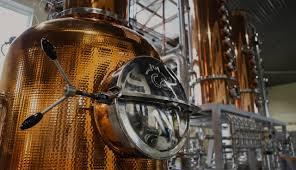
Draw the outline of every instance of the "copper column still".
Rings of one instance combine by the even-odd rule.
[[[226,1],[222,0],[189,0],[191,26],[191,40],[193,64],[193,74],[195,81],[191,92],[194,99],[194,104],[199,105],[208,103],[223,104],[235,104],[239,94],[238,86],[235,77],[234,79],[236,66],[235,60],[234,45],[231,40],[231,29],[229,19],[229,13],[226,7]],[[205,147],[209,144],[204,139],[204,134],[203,129],[192,126],[190,128],[190,138],[183,151],[185,156],[180,157],[184,169],[194,169],[203,168],[204,164],[200,151],[206,151]],[[200,141],[205,142],[203,146],[199,145]],[[192,125],[194,125],[194,118],[192,118]]]
[[[233,28],[232,35],[233,40],[235,44],[235,48],[237,59],[237,78],[239,82],[240,92],[241,94],[239,102],[239,108],[245,111],[254,112],[259,111],[256,105],[257,95],[257,91],[258,82],[256,77],[257,75],[257,70],[256,65],[255,54],[252,47],[252,43],[251,39],[253,35],[252,36],[251,28],[248,22],[247,13],[244,11],[232,11],[231,22]]]
[[[101,81],[127,62],[137,56],[144,55],[160,58],[151,45],[140,36],[123,25],[126,21],[128,16],[128,0],[104,0],[100,1],[80,0],[65,0],[65,11],[60,14],[61,18],[44,22],[29,29],[16,39],[11,46],[5,61],[5,66],[0,85],[1,89],[9,94],[9,111],[1,125],[0,164],[1,169],[142,169],[161,169],[165,167],[164,161],[159,161],[146,159],[126,158],[115,153],[104,144],[95,125],[93,109],[89,98],[81,97],[70,98],[50,111],[39,124],[29,130],[23,131],[19,128],[23,120],[32,113],[42,110],[57,100],[62,95],[65,82],[59,74],[54,64],[47,59],[40,46],[40,38],[45,37],[57,47],[57,53],[59,61],[74,85],[85,91],[99,91],[104,85]]]
[[[229,21],[229,14],[224,0],[190,0],[189,4],[191,11],[192,31],[193,67],[198,84],[195,87],[194,94],[196,104],[212,103],[235,104],[236,98],[239,96],[237,83],[234,77],[235,73],[235,57],[233,45],[230,35],[231,35],[231,29]]]

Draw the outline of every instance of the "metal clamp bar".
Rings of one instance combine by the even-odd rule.
[[[230,77],[224,74],[220,75],[216,75],[202,76],[198,79],[197,78],[197,82],[200,82],[208,80],[227,80],[236,82],[237,81],[234,77]]]
[[[202,111],[205,112],[212,111],[213,109],[213,108],[217,107],[223,112],[234,114],[238,116],[244,117],[246,118],[253,119],[256,121],[257,121],[268,124],[272,124],[278,126],[285,126],[286,124],[286,123],[270,118],[256,114],[251,112],[247,112],[241,111],[237,109],[233,106],[231,105],[213,104],[205,104],[201,106]]]
[[[240,93],[257,93],[255,94],[259,93],[258,89],[253,89],[248,88],[244,89],[240,89]]]
[[[142,102],[156,104],[166,104],[166,106],[170,105],[170,107],[179,107],[183,109],[183,111],[189,112],[192,113],[200,113],[200,108],[194,105],[191,105],[181,100],[171,99],[167,97],[153,95],[142,93],[136,93],[138,94],[125,92],[123,93],[121,93],[118,97],[119,100],[130,101]]]

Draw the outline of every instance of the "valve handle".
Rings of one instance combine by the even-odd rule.
[[[20,127],[21,130],[24,130],[32,127],[38,123],[43,118],[43,114],[40,112],[39,112],[35,114],[30,116],[27,118],[25,120]]]
[[[43,37],[42,39],[41,37],[41,45],[42,49],[48,57],[52,60],[56,60],[57,58],[56,47],[51,44],[47,39]]]
[[[71,83],[68,77],[57,59],[56,47],[49,42],[46,38],[42,38],[41,41],[41,45],[42,49],[47,56],[51,59],[56,66],[59,72],[63,78],[67,83],[67,84],[63,97],[62,97],[58,100],[42,111],[34,114],[25,119],[25,120],[20,127],[20,129],[24,130],[32,127],[38,123],[39,122],[40,122],[44,115],[48,112],[53,108],[61,103],[65,100],[70,97],[73,97],[77,95],[88,97],[97,101],[97,102],[104,103],[109,105],[112,104],[113,100],[118,96],[120,92],[120,88],[116,86],[117,87],[110,88],[108,92],[104,93],[105,92],[91,93],[90,93],[76,89]]]

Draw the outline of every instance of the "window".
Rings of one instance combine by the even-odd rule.
[[[3,55],[7,53],[9,46],[9,39],[12,37],[16,37],[18,36],[28,28],[30,27],[32,23],[33,13],[33,9],[15,2],[10,0],[0,0],[0,44],[1,48],[0,59],[0,74],[2,71],[2,67],[4,58]]]

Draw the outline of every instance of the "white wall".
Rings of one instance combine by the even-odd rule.
[[[273,118],[286,122],[291,124],[289,125],[288,126],[288,130],[296,130],[296,83],[291,83],[293,84],[282,85],[276,86],[269,88],[269,96],[268,94],[269,100],[269,108],[270,114]]]
[[[45,1],[37,0],[12,0],[14,1],[21,4],[29,7],[33,9],[33,14],[34,14],[33,18],[32,25],[35,25],[40,23],[46,20],[47,18],[47,13],[44,11]]]

